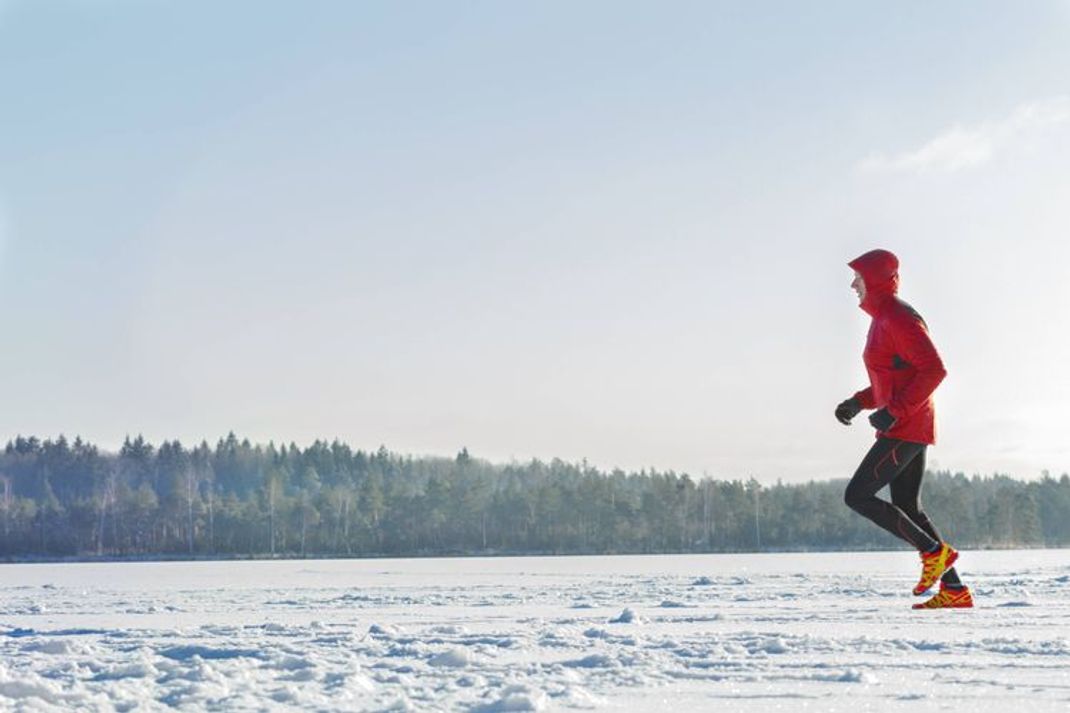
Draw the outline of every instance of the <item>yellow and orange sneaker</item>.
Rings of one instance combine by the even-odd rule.
[[[920,580],[913,590],[913,594],[917,596],[925,593],[942,576],[944,572],[952,566],[958,557],[958,552],[951,547],[947,543],[941,542],[939,548],[933,553],[920,552],[923,567]]]
[[[959,608],[973,608],[972,594],[966,584],[959,588],[950,588],[942,582],[937,594],[924,602],[915,604],[911,608],[916,609]]]

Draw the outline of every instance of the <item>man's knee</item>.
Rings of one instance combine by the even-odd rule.
[[[858,488],[853,488],[849,486],[844,493],[844,502],[846,506],[856,511],[861,511],[864,503],[867,498],[867,494]]]
[[[924,514],[920,511],[918,499],[916,497],[902,496],[898,496],[893,488],[891,495],[891,502],[910,518],[918,523],[920,517],[924,517]]]

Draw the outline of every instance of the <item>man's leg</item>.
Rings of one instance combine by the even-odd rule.
[[[925,470],[926,456],[926,450],[922,449],[907,465],[905,469],[893,480],[890,486],[892,503],[899,508],[913,521],[933,538],[938,541],[943,541],[934,526],[925,513],[920,510],[920,487]],[[953,567],[945,572],[941,577],[943,583],[951,588],[961,587],[962,583]]]
[[[906,541],[921,552],[929,552],[938,549],[939,541],[920,527],[897,506],[876,497],[876,493],[883,487],[892,483],[907,465],[926,447],[922,444],[887,438],[878,438],[861,463],[845,490],[845,503],[854,510],[871,520],[892,534]]]

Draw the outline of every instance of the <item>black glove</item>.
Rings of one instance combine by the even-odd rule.
[[[888,412],[887,408],[882,408],[869,416],[869,421],[874,428],[882,432],[890,430],[898,420]]]
[[[850,425],[851,420],[863,409],[857,398],[853,397],[844,401],[838,405],[835,411],[835,418],[845,425]]]

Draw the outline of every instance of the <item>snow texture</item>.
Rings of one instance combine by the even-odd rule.
[[[893,710],[1062,711],[1070,709],[1070,568],[1064,551],[964,552],[958,569],[976,596],[975,610],[912,611],[917,559],[909,553],[799,554],[537,558],[0,565],[0,711],[121,710],[216,710],[465,711],[472,712],[580,710],[641,711]]]

